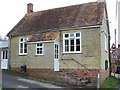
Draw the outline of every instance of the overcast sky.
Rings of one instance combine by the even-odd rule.
[[[0,35],[2,35],[2,37],[6,37],[5,36],[19,21],[26,13],[27,11],[27,4],[29,3],[33,3],[34,7],[33,5],[33,10],[36,11],[44,10],[52,8],[67,6],[72,5],[84,3],[93,2],[98,0],[1,0],[0,3]],[[107,2],[108,10],[109,20],[111,23],[110,22],[111,30],[111,41],[114,42],[114,30],[116,25],[115,20],[115,7],[116,9],[115,4],[116,4],[115,1],[117,0],[106,0]]]

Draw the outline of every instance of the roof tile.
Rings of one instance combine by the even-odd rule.
[[[93,3],[88,3],[79,5],[75,5],[66,7],[58,8],[42,11],[29,13],[24,16],[18,23],[8,34],[8,36],[16,36],[20,35],[31,34],[41,32],[45,32],[47,30],[52,31],[56,29],[60,29],[75,26],[92,25],[100,24],[102,23],[104,7],[105,7],[105,3],[91,2]]]

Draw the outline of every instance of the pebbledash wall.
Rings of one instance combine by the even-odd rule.
[[[60,33],[56,39],[59,43],[60,47],[60,71],[64,71],[67,72],[71,70],[76,70],[77,74],[83,75],[80,73],[86,72],[87,69],[82,66],[83,65],[91,70],[90,76],[92,77],[96,77],[97,74],[100,73],[100,75],[102,82],[107,76],[108,78],[109,66],[107,70],[105,70],[105,60],[108,60],[107,52],[105,52],[105,49],[100,47],[105,47],[104,44],[104,34],[103,37],[101,31],[100,33],[100,28],[87,28],[85,29],[78,29],[62,31]],[[54,69],[54,43],[52,42],[47,42],[43,43],[44,45],[44,55],[35,55],[36,51],[36,44],[34,43],[28,44],[28,51],[27,55],[19,55],[19,38],[22,37],[28,37],[31,35],[28,35],[24,36],[20,36],[11,38],[11,42],[10,46],[12,46],[10,51],[11,51],[10,55],[11,59],[10,57],[11,70],[15,70],[20,71],[20,65],[22,64],[26,64],[27,66],[27,73],[32,74],[34,74],[38,72],[43,73],[47,72],[48,73],[54,72],[53,67]],[[67,33],[68,32],[81,32],[81,46],[82,52],[80,53],[67,53],[69,54],[63,53],[63,33]],[[86,74],[87,76],[85,77],[90,77]]]

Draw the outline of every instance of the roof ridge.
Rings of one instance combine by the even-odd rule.
[[[53,8],[42,10],[29,13],[26,14],[30,14],[42,12],[45,12],[53,10],[66,8],[72,7],[85,5],[88,4],[93,4],[91,3],[95,4],[93,3],[99,3],[97,1],[95,2],[90,2],[79,4],[77,4],[65,6]],[[101,3],[103,3],[102,1]]]

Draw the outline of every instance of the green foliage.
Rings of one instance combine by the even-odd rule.
[[[101,90],[103,88],[115,88],[118,84],[118,79],[117,79],[112,76],[111,76],[105,80],[100,86]]]

